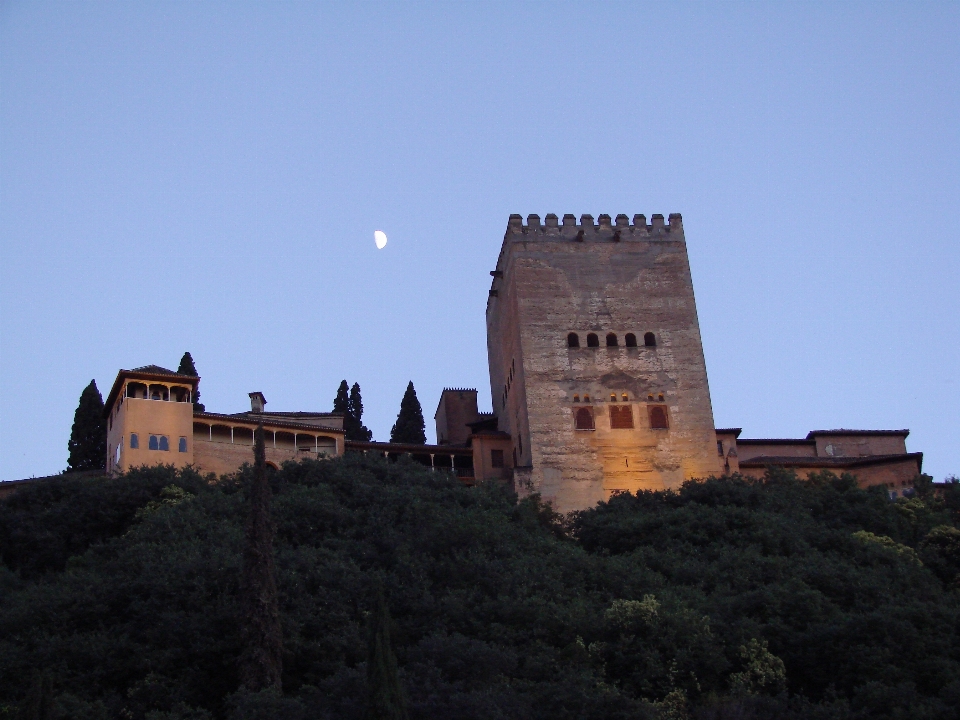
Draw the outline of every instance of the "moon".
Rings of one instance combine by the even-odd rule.
[[[382,249],[386,246],[387,242],[387,237],[385,233],[380,230],[376,230],[374,234],[375,243],[378,249]]]

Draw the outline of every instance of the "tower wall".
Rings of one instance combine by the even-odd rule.
[[[538,492],[560,511],[586,508],[620,490],[673,488],[688,479],[720,472],[710,396],[681,217],[672,214],[668,225],[659,214],[648,225],[644,216],[591,219],[548,215],[544,225],[532,214],[525,225],[517,214],[510,218],[487,306],[488,352],[493,403],[500,429],[511,434],[517,459],[515,475],[520,493]],[[584,408],[592,415],[594,429],[577,429],[575,413]],[[668,428],[651,427],[661,423],[650,413],[664,413]],[[581,347],[568,347],[568,334],[576,333]],[[653,332],[656,346],[644,346],[644,334]],[[599,347],[586,347],[590,333],[598,336]],[[606,347],[607,333],[616,334],[617,346]],[[625,347],[627,333],[636,337],[637,347]]]

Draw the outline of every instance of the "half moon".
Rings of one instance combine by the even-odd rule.
[[[374,234],[375,243],[378,249],[382,249],[386,246],[387,242],[387,237],[385,233],[380,230],[376,230]]]

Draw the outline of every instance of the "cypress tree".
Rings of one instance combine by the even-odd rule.
[[[192,357],[190,352],[185,352],[181,359],[177,372],[179,374],[195,377],[199,377]],[[194,394],[194,411],[201,412],[205,411],[205,406],[199,402],[200,396],[198,387]]]
[[[68,471],[91,470],[101,470],[105,468],[107,431],[103,399],[93,379],[82,392],[76,411],[68,445]]]
[[[369,716],[371,720],[407,720],[408,716],[399,677],[396,657],[391,647],[390,636],[391,619],[382,587],[378,583],[376,605],[370,619],[368,642],[368,655],[367,672],[369,696]]]
[[[263,428],[261,423],[255,433],[253,478],[249,490],[249,513],[246,528],[241,592],[242,596],[242,633],[244,646],[240,659],[240,681],[245,689],[254,692],[269,688],[280,689],[282,669],[282,638],[277,591],[275,581],[272,543],[274,530],[270,510],[270,487],[267,480]]]
[[[372,433],[367,427],[362,424],[363,405],[361,395],[359,383],[354,383],[350,391],[348,406],[348,410],[350,421],[350,427],[347,428],[346,439],[367,442],[371,441],[372,437]]]
[[[410,381],[404,394],[397,420],[391,430],[390,443],[426,444],[425,425],[422,409],[417,397],[412,381]]]
[[[27,695],[21,705],[19,717],[25,720],[49,720],[54,717],[52,703],[52,683],[48,674],[44,671],[38,671],[35,675]]]
[[[340,384],[333,404],[333,413],[343,413],[345,420],[345,426],[347,417],[350,413],[349,402],[349,393],[347,380],[343,379]]]

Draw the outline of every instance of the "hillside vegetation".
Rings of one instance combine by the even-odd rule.
[[[224,718],[367,718],[367,623],[381,587],[394,623],[390,636],[411,718],[515,719],[956,718],[960,712],[960,544],[954,498],[919,497],[890,502],[882,491],[860,491],[851,478],[825,475],[804,483],[785,473],[771,473],[763,483],[735,477],[686,484],[679,492],[624,495],[570,518],[560,518],[534,498],[520,501],[498,486],[464,488],[455,478],[410,463],[351,457],[287,465],[272,478],[277,577],[283,628],[283,695],[238,691],[239,617],[238,592],[249,469],[220,482],[168,468],[141,469],[121,478],[47,481],[23,488],[0,504],[0,718],[21,716],[153,720]]]

